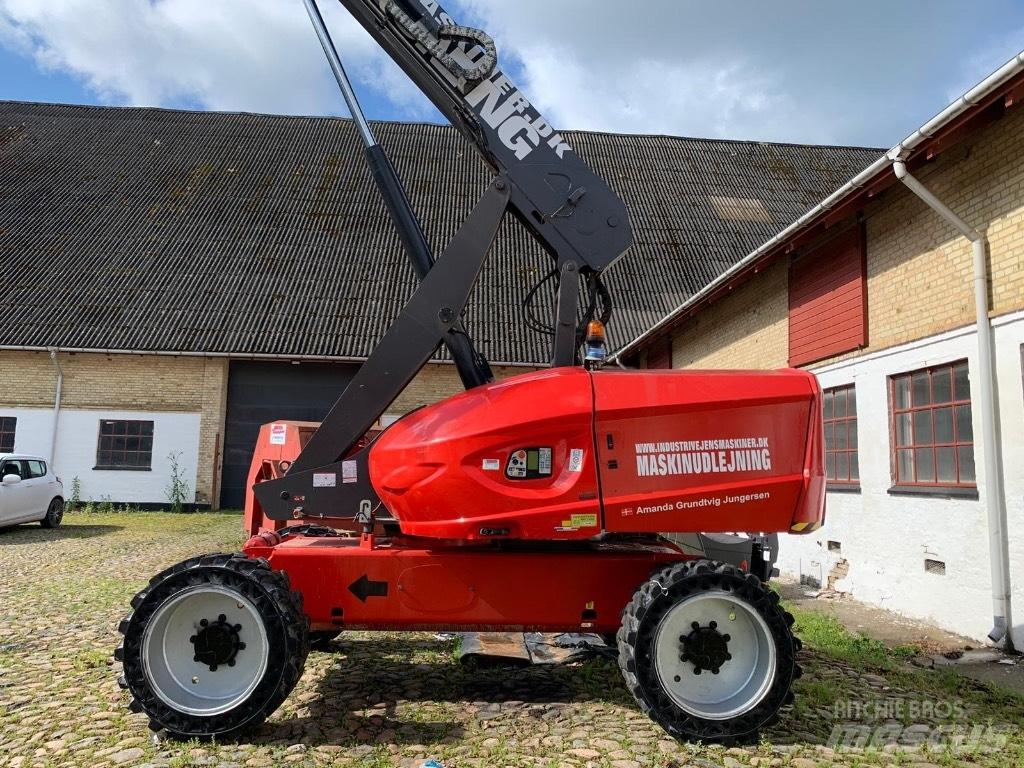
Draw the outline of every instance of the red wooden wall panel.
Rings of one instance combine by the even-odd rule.
[[[859,348],[867,344],[866,295],[866,258],[863,225],[856,225],[826,244],[791,263],[789,277],[789,365],[799,366]]]

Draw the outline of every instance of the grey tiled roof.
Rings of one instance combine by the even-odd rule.
[[[350,121],[337,119],[0,102],[0,345],[365,358],[416,284],[368,173]],[[567,132],[575,148],[628,202],[637,245],[607,273],[618,309],[609,332],[614,344],[632,339],[878,156],[881,150],[577,132]],[[403,179],[436,252],[450,239],[487,184],[491,175],[470,147],[450,126],[380,122],[375,127]],[[511,217],[504,224],[468,308],[468,326],[482,351],[494,362],[544,363],[549,355],[547,339],[528,331],[521,318],[520,299],[551,261]]]

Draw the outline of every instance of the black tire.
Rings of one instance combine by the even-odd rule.
[[[286,698],[301,677],[309,648],[308,620],[303,613],[301,595],[291,590],[287,575],[272,570],[266,560],[248,558],[241,554],[211,554],[190,559],[169,568],[154,577],[131,601],[133,611],[118,625],[124,641],[115,651],[115,659],[123,663],[123,675],[117,682],[132,695],[131,710],[148,714],[151,730],[165,731],[170,738],[229,739],[262,723]],[[144,637],[150,621],[163,605],[189,591],[204,588],[225,590],[240,595],[257,611],[264,632],[267,651],[265,668],[247,697],[228,710],[208,717],[177,710],[158,695],[143,663]],[[205,663],[197,664],[198,671],[203,669]]]
[[[678,740],[731,744],[756,741],[759,729],[774,722],[781,707],[792,701],[791,684],[802,674],[795,657],[802,645],[792,632],[793,617],[779,606],[779,596],[754,576],[729,565],[707,560],[698,560],[678,563],[661,570],[638,589],[623,613],[623,622],[618,634],[619,665],[628,687],[641,709]],[[774,644],[775,660],[774,676],[763,698],[747,711],[730,719],[715,719],[700,717],[682,708],[669,696],[656,670],[654,644],[659,623],[669,610],[699,595],[739,600],[763,619]],[[764,679],[767,686],[770,675],[765,673]],[[690,661],[690,672],[696,666]]]
[[[40,523],[43,528],[52,529],[59,527],[63,518],[65,505],[63,499],[59,497],[55,497],[49,504],[46,514]]]
[[[314,631],[310,632],[310,649],[320,652],[324,652],[330,650],[330,643],[341,634],[341,630],[325,630],[323,631]]]

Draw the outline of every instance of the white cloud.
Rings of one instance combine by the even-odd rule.
[[[814,0],[642,0],[626,4],[595,0],[442,0],[459,21],[485,29],[497,39],[501,65],[558,127],[678,135],[889,146],[910,132],[1019,47],[1024,8],[1017,0],[933,0],[926,15],[914,3],[877,0],[843,3]],[[41,67],[76,76],[103,102],[305,114],[345,113],[300,0],[0,0],[0,44],[30,54]],[[438,116],[425,98],[335,0],[319,3],[371,117],[432,120]]]
[[[786,100],[770,68],[759,68],[739,52],[730,52],[728,42],[718,51],[688,50],[687,38],[680,26],[682,6],[675,0],[646,0],[643,15],[629,16],[621,5],[570,0],[521,0],[514,4],[497,4],[488,0],[464,0],[471,18],[502,39],[499,51],[515,75],[523,77],[519,85],[557,126],[620,132],[681,134],[732,137],[742,128],[744,133],[765,122]]]
[[[345,112],[314,33],[301,4],[295,0],[103,0],[0,0],[0,42],[32,56],[41,68],[66,72],[78,77],[106,103],[141,105],[188,104],[211,109],[316,114]],[[353,77],[373,84],[383,96],[410,113],[427,111],[423,97],[373,41],[336,2],[321,3],[327,23]]]
[[[993,40],[991,33],[1016,27],[1024,13],[1009,0],[979,0],[966,4],[951,0],[933,0],[926,15],[914,3],[877,0],[843,3],[814,0],[642,0],[628,4],[588,0],[460,0],[469,11],[467,22],[487,29],[497,39],[504,66],[511,69],[533,101],[561,127],[782,141],[890,145],[947,104],[945,86],[966,55],[964,40],[982,40],[987,34],[986,61],[1005,60],[1014,50],[1008,40]],[[967,68],[980,78],[986,73],[976,65]]]

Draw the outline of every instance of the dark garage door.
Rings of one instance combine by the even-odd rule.
[[[351,364],[313,363],[294,364],[283,362],[231,361],[229,375],[221,495],[221,506],[225,508],[241,508],[244,503],[245,485],[260,427],[266,423],[282,420],[321,421],[359,367]]]

